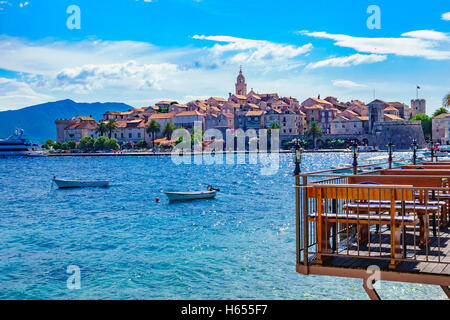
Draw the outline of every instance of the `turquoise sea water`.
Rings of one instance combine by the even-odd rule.
[[[280,157],[280,167],[276,175],[262,176],[259,164],[176,165],[167,157],[92,157],[0,159],[0,299],[367,299],[360,280],[299,275],[295,271],[295,215],[291,156],[283,153]],[[439,287],[382,282],[379,292],[383,299],[442,299],[444,295]],[[222,189],[216,199],[200,201],[169,204],[161,190],[202,190],[210,183]],[[112,186],[107,189],[58,190],[50,186],[53,175],[60,177],[85,178],[110,178]],[[302,171],[323,169],[351,161],[349,153],[318,153],[304,155]],[[68,290],[66,284],[69,275],[66,271],[69,265],[78,265],[81,270],[81,290]],[[378,154],[364,154],[362,158],[372,157]],[[161,202],[157,203],[154,197],[161,197]]]

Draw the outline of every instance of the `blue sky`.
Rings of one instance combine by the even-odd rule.
[[[441,106],[442,97],[449,92],[450,50],[450,6],[447,1],[436,0],[422,1],[307,1],[167,0],[138,1],[134,0],[100,1],[0,0],[0,110],[14,109],[38,103],[68,98],[78,101],[116,101],[128,103],[137,107],[146,106],[163,99],[173,99],[182,102],[213,96],[227,97],[234,89],[234,81],[241,64],[249,87],[259,92],[278,92],[283,95],[295,97],[302,101],[311,96],[334,96],[343,101],[358,99],[369,103],[375,92],[377,98],[408,103],[415,96],[417,83],[421,86],[420,96],[427,99],[429,113]],[[69,29],[65,23],[70,16],[66,11],[71,4],[80,7],[81,29]],[[381,14],[380,29],[369,29],[366,23],[371,14],[366,11],[370,5],[378,6]]]

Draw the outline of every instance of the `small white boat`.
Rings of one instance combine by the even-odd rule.
[[[109,180],[90,180],[92,181],[84,180],[86,181],[80,180],[75,180],[61,179],[53,178],[53,182],[59,187],[57,188],[75,188],[96,187],[101,187],[105,188],[109,186]]]
[[[216,195],[217,191],[216,190],[213,190],[209,191],[201,191],[195,192],[197,191],[183,192],[164,192],[170,201],[179,201],[190,200],[203,199],[214,198]]]

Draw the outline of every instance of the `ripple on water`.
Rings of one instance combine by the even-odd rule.
[[[360,281],[327,277],[301,276],[295,272],[295,218],[291,155],[280,155],[280,168],[274,176],[261,175],[260,165],[176,165],[167,157],[118,157],[15,159],[0,159],[0,216],[0,299],[367,299]],[[429,286],[383,283],[380,293],[383,298],[444,298],[439,289]],[[169,204],[161,191],[204,189],[208,183],[222,188],[215,200]],[[111,181],[111,188],[105,189],[57,190],[50,185],[52,176],[97,179],[108,177]],[[331,164],[348,163],[350,154],[304,154],[303,171],[325,169]],[[68,265],[78,265],[81,269],[81,290],[68,290],[66,286],[67,275],[66,270]],[[155,197],[161,197],[161,203],[155,203]]]

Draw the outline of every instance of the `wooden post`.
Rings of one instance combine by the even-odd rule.
[[[365,290],[367,294],[371,300],[381,300],[381,299],[377,292],[373,287],[374,283],[372,284],[370,288],[367,285],[367,279],[363,279],[363,287]]]
[[[309,207],[308,206],[307,185],[307,176],[303,176],[302,181],[302,193],[303,207],[302,205],[303,213],[303,234],[304,256],[304,263],[305,267],[308,267],[308,239],[309,235],[308,220]]]
[[[447,286],[441,286],[442,289],[449,299],[450,299],[450,288]]]
[[[297,174],[295,177],[295,185],[296,205],[296,246],[297,264],[300,264],[300,226],[301,220],[300,222],[301,217],[300,212],[300,184],[299,182],[300,178]]]
[[[391,259],[389,267],[391,269],[395,269],[398,263],[396,259],[402,258],[401,247],[401,228],[397,225],[395,221],[396,211],[396,207],[394,190],[390,190],[391,198],[391,231]]]

